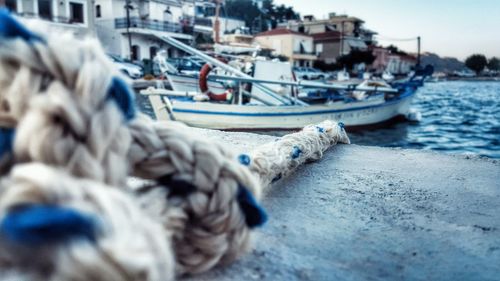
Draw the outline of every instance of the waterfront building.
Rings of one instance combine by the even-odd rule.
[[[93,35],[95,33],[94,24],[94,20],[92,4],[92,0],[2,0],[0,4],[2,3],[12,12],[19,16],[20,19],[23,23],[32,19],[39,19],[46,25],[50,32],[71,32],[77,36]]]
[[[385,71],[389,72],[393,74],[405,75],[411,72],[415,67],[417,63],[417,59],[413,56],[407,54],[401,53],[392,53],[389,48],[379,47],[373,47],[372,52],[376,59],[371,65],[371,69],[376,73],[380,74]]]
[[[175,57],[180,55],[182,51],[176,49],[163,42],[159,37],[164,35],[172,37],[185,42],[190,42],[193,38],[195,5],[195,1],[167,0],[94,0],[95,18],[95,22],[97,35],[108,53],[120,56],[135,61],[140,61],[144,59],[152,59],[160,49],[165,49],[170,57]]]
[[[273,49],[275,54],[287,57],[290,62],[293,66],[301,66],[312,67],[314,63],[318,58],[314,50],[314,39],[312,36],[285,28],[279,28],[260,33],[255,36],[255,42],[266,48]]]
[[[327,63],[334,63],[338,57],[349,54],[353,50],[367,51],[369,46],[375,44],[374,35],[377,33],[363,27],[364,21],[358,18],[345,15],[337,15],[334,13],[330,13],[328,19],[317,19],[312,15],[304,16],[303,20],[292,20],[282,25],[294,31],[307,34],[314,37],[314,41],[315,49],[318,55],[319,59]]]
[[[215,38],[215,29],[214,29],[216,18],[216,3],[213,1],[206,0],[204,1],[195,1],[195,26],[194,28],[195,32],[202,33],[208,35],[212,38]],[[219,17],[219,38],[223,38],[225,34],[234,34],[236,30],[245,28],[245,22],[239,19],[233,18],[227,16],[220,12]]]

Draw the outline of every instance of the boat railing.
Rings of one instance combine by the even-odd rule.
[[[361,86],[353,84],[345,85],[346,84],[327,83],[313,82],[301,80],[297,81],[271,80],[251,78],[220,75],[211,75],[207,77],[209,81],[218,81],[216,82],[232,80],[233,81],[249,83],[276,84],[284,86],[290,86],[308,88],[321,88],[338,90],[355,91],[379,92],[384,93],[399,93],[398,89],[388,87],[372,86]]]

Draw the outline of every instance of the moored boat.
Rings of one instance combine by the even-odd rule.
[[[176,119],[192,126],[215,129],[240,129],[253,130],[276,129],[296,129],[312,123],[317,123],[327,119],[341,120],[346,126],[362,126],[380,123],[401,115],[406,116],[410,110],[410,104],[418,88],[423,85],[422,80],[428,75],[430,70],[418,73],[407,81],[388,84],[383,81],[365,81],[361,84],[337,83],[324,83],[292,80],[291,67],[288,66],[290,73],[281,65],[272,66],[268,61],[266,67],[255,67],[254,75],[250,76],[221,62],[170,38],[164,38],[167,42],[182,46],[184,50],[205,60],[212,65],[221,67],[226,71],[231,72],[235,76],[210,75],[201,79],[196,75],[187,75],[179,73],[166,73],[174,91],[143,91],[142,94],[147,95],[157,119],[164,120]],[[205,92],[216,93],[223,92],[229,97],[225,100],[212,100]],[[319,98],[311,102],[309,89],[315,89],[314,93],[321,92]],[[252,84],[252,90],[241,87],[241,83]],[[200,87],[200,81],[205,81],[206,85]],[[228,96],[228,92],[234,93]],[[259,78],[264,76],[268,79]],[[280,73],[280,69],[285,71]]]

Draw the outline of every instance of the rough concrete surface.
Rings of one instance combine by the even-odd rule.
[[[500,280],[500,163],[496,160],[444,155],[432,152],[346,145],[340,145],[329,150],[322,160],[300,167],[294,175],[275,184],[262,201],[270,216],[270,221],[256,232],[253,249],[234,264],[197,276],[184,279],[193,281],[230,280]],[[239,133],[226,133],[204,130],[196,130],[197,134],[204,135],[226,142],[237,151],[247,151],[276,137]]]

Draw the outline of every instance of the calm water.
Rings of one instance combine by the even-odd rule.
[[[410,123],[406,122],[395,124],[378,129],[350,132],[351,141],[355,144],[433,150],[441,151],[446,153],[465,154],[473,154],[495,158],[500,158],[500,82],[442,82],[438,83],[429,83],[420,89],[412,104],[412,108],[418,110],[422,115],[421,121],[417,123]]]

